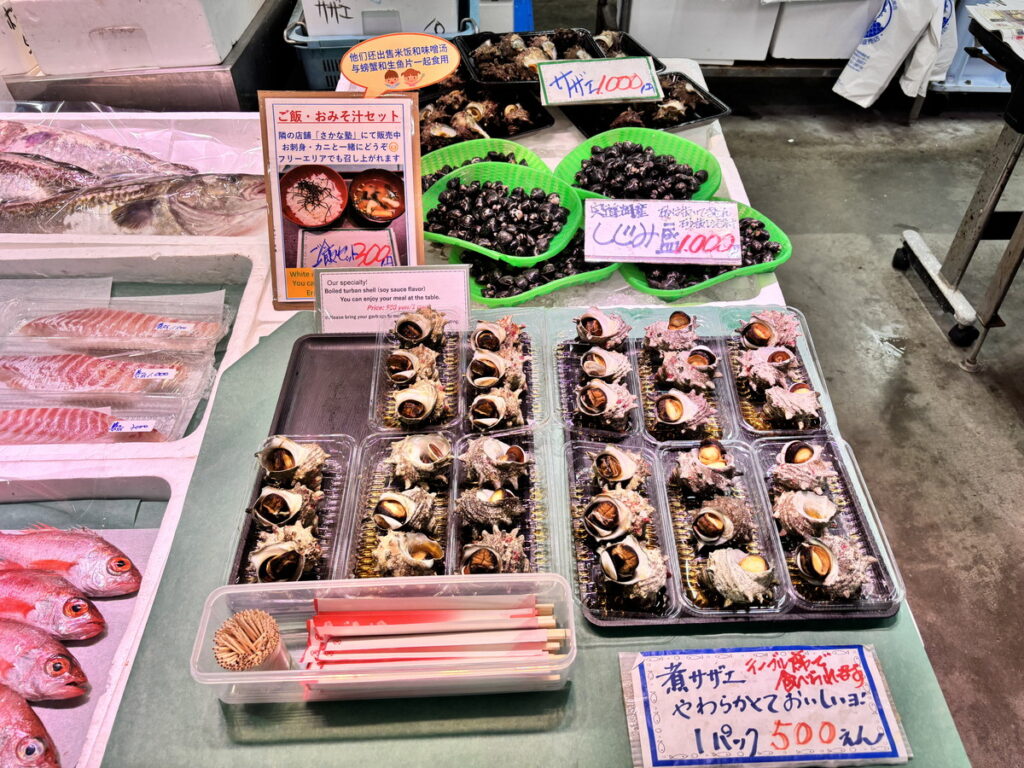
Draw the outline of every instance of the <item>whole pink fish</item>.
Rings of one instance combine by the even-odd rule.
[[[32,701],[75,698],[84,694],[88,689],[88,680],[79,663],[64,645],[42,630],[24,623],[9,619],[0,619],[0,681],[25,698]]]
[[[44,726],[25,699],[6,686],[0,685],[0,765],[4,768],[59,768],[60,764],[58,752]]]
[[[23,567],[53,571],[65,578],[88,596],[105,597],[132,594],[139,589],[142,575],[127,556],[96,533],[84,528],[63,530],[43,525],[20,533],[0,533],[0,556],[19,564]]]
[[[50,571],[23,568],[0,571],[0,617],[23,622],[41,629],[62,640],[75,640],[91,638],[103,632],[106,626],[104,618],[96,607],[81,591],[59,575]]]

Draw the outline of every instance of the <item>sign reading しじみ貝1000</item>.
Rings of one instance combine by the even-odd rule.
[[[735,266],[742,264],[742,253],[737,206],[734,202],[715,201],[641,200],[608,200],[586,199],[585,204],[585,260],[590,261],[608,261]]]
[[[334,92],[259,92],[270,215],[270,232],[275,306],[279,308],[312,308],[315,289],[314,268],[327,267],[399,266],[422,263],[422,226],[416,94],[395,94],[387,98],[374,99]]]

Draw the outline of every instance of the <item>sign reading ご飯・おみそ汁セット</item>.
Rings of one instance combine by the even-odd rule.
[[[903,764],[912,756],[873,647],[850,644],[846,646],[790,646],[620,653],[620,666],[634,765],[645,768],[727,765],[738,766],[794,766],[888,764]]]
[[[716,201],[642,200],[621,200],[587,199],[585,203],[585,231],[584,252],[586,261],[606,262],[611,261],[677,264],[702,264],[732,267],[742,265],[742,254],[737,206],[734,202]]]
[[[270,217],[274,303],[279,310],[313,308],[315,283],[313,263],[325,262],[331,266],[404,265],[421,263],[423,252],[417,104],[416,94],[398,94],[376,99],[332,92],[259,92]],[[387,230],[387,234],[366,235],[365,230]]]
[[[664,95],[651,57],[620,57],[604,59],[562,59],[538,63],[537,68],[542,104],[563,106],[581,104],[629,101],[660,101]]]

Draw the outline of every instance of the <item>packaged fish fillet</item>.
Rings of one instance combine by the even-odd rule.
[[[143,442],[173,441],[181,438],[195,407],[195,400],[174,395],[40,393],[36,392],[0,392],[0,445],[29,444]]]
[[[214,374],[212,351],[103,350],[92,352],[65,349],[46,338],[8,337],[0,340],[0,391],[62,392],[71,393],[143,393],[176,394],[197,398],[206,396]]]
[[[0,307],[0,335],[22,338],[48,338],[52,345],[75,350],[148,349],[183,351],[210,351],[226,333],[230,324],[230,312],[220,301],[183,301],[168,297],[118,298],[101,301],[81,299],[12,299]]]

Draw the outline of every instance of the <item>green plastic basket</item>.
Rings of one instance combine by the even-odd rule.
[[[483,296],[481,287],[478,281],[470,275],[469,281],[470,297],[474,302],[490,307],[496,308],[517,306],[531,300],[571,286],[600,282],[609,278],[621,266],[618,262],[601,268],[554,280],[516,295],[504,298],[488,298]],[[449,249],[448,257],[450,264],[462,265],[461,255],[464,250],[461,246],[454,246]]]
[[[525,162],[525,166],[546,172],[550,172],[549,168],[540,157],[530,150],[518,143],[503,139],[476,139],[447,146],[424,155],[421,159],[421,177],[433,174],[446,165],[458,168],[472,159],[484,157],[491,151],[499,152],[504,154],[513,153],[517,160]]]
[[[501,182],[510,188],[523,187],[528,191],[539,187],[549,193],[558,193],[561,198],[561,204],[569,210],[567,221],[551,242],[547,250],[535,256],[517,256],[505,254],[468,241],[446,235],[424,232],[424,239],[461,247],[516,266],[527,267],[557,255],[566,247],[582,223],[583,212],[581,201],[574,188],[547,171],[505,163],[484,162],[462,167],[443,177],[423,194],[424,222],[428,213],[439,205],[439,196],[451,178],[460,178],[463,183],[493,181]]]
[[[575,176],[585,160],[591,157],[591,150],[593,146],[608,147],[619,142],[630,141],[653,149],[655,153],[672,155],[680,164],[687,164],[696,170],[702,169],[708,172],[708,180],[703,183],[691,199],[706,200],[713,198],[721,183],[722,175],[720,166],[714,155],[699,145],[675,135],[654,129],[630,127],[610,130],[597,135],[579,145],[561,160],[554,172],[556,176],[574,187],[581,198],[607,199],[607,196],[575,187]]]
[[[623,263],[620,270],[623,277],[632,287],[644,293],[658,297],[665,301],[673,301],[734,278],[748,275],[773,272],[792,256],[792,243],[786,234],[772,221],[758,211],[745,204],[720,198],[713,199],[737,203],[739,218],[753,217],[763,221],[770,235],[770,239],[780,243],[782,247],[775,259],[768,262],[740,267],[689,287],[671,290],[653,288],[649,284],[639,265],[635,263]]]

